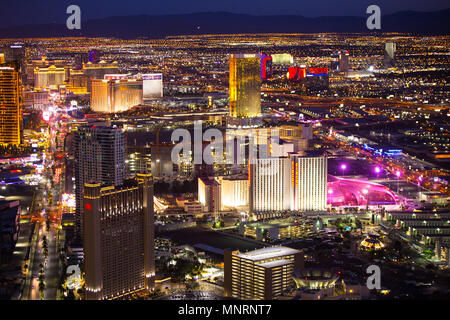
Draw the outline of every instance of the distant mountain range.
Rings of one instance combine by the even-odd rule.
[[[313,33],[326,32],[349,33],[370,32],[366,26],[366,17],[347,16],[349,17],[335,16],[310,18],[298,15],[271,15],[261,16],[223,12],[199,13],[171,15],[156,15],[121,16],[82,21],[81,30],[68,30],[65,24],[44,24],[28,25],[0,29],[0,38],[39,37],[77,36],[131,38],[145,37],[150,38],[159,38],[174,35],[224,34],[247,33]],[[381,16],[381,29],[382,33],[391,32],[396,32],[426,35],[448,35],[450,30],[450,9],[433,12],[421,12],[407,11]]]

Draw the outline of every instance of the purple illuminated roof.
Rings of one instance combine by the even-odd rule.
[[[397,202],[397,197],[390,189],[385,186],[371,182],[362,180],[343,179],[328,175],[328,182],[327,186],[328,190],[327,202],[333,206],[366,206],[367,204],[372,205],[395,205]]]

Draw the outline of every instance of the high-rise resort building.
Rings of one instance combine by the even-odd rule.
[[[125,157],[125,136],[121,129],[107,126],[84,126],[78,128],[74,142],[75,178],[76,211],[75,222],[75,232],[77,239],[82,240],[82,205],[84,184],[89,182],[98,183],[109,186],[117,186],[123,183],[126,176]]]
[[[220,176],[215,179],[220,183],[221,199],[221,210],[224,211],[231,209],[241,208],[244,207],[248,208],[249,200],[249,193],[248,180],[246,176],[241,177],[241,176],[236,177],[228,176]]]
[[[290,186],[291,176],[290,159],[286,157],[280,157],[278,158],[272,158],[256,159],[254,164],[251,163],[249,167],[250,203],[250,212],[253,213],[257,212],[263,214],[267,212],[280,211],[285,211],[290,210]]]
[[[243,118],[250,117],[256,117],[260,115],[261,111],[261,82],[260,73],[261,57],[257,54],[231,54],[229,62],[229,98],[230,116]]]
[[[84,187],[84,237],[83,241],[84,255],[86,298],[90,300],[113,299],[125,298],[134,293],[154,290],[155,268],[154,235],[153,182],[150,174],[139,174],[133,179],[125,180],[123,184],[119,186],[110,185],[102,187],[99,183],[87,183]]]
[[[278,246],[268,247],[248,252],[243,252],[227,250],[224,251],[224,292],[225,296],[252,300],[270,300],[280,295],[287,290],[293,288],[294,282],[291,273],[295,270],[303,268],[304,262],[304,257],[302,252],[298,250],[286,247]]]
[[[257,219],[261,219],[271,217],[274,213],[282,211],[325,211],[327,204],[327,158],[322,156],[303,156],[293,153],[286,157],[279,157],[256,159],[255,164],[250,164],[249,170],[250,200],[250,211]]]
[[[0,64],[0,145],[19,145],[21,141],[22,111],[22,93],[21,95],[22,87],[21,78],[18,64],[12,62],[10,63],[4,63]]]
[[[142,75],[143,87],[143,98],[146,99],[151,99],[162,98],[163,96],[163,75],[160,73],[156,73],[154,74],[144,74]]]
[[[88,76],[92,79],[103,79],[105,74],[115,74],[119,73],[118,64],[116,61],[112,63],[108,63],[102,60],[98,63],[86,62],[88,63],[83,63],[82,69],[84,74]]]
[[[91,82],[92,89],[91,96],[91,109],[96,112],[105,113],[116,113],[128,110],[135,106],[142,104],[143,98],[143,84],[141,80],[131,79],[93,79]]]
[[[386,42],[388,43],[385,43],[384,55],[383,64],[384,68],[394,67],[395,57],[396,47],[396,43],[390,42]]]
[[[104,75],[109,74],[119,74],[118,62],[116,61],[109,63],[102,60],[98,63],[87,62],[82,64],[82,71],[85,76],[89,77],[90,80],[95,79],[104,79]],[[91,81],[89,81],[88,86],[88,92],[91,92],[92,88],[91,87]]]
[[[318,157],[298,156],[293,156],[291,159],[291,169],[292,173],[291,188],[291,210],[300,211],[322,211],[326,210],[327,202],[327,158],[322,156]]]
[[[341,51],[333,52],[331,56],[331,64],[330,71],[333,72],[339,72],[348,73],[349,69],[349,53],[346,49]]]
[[[34,88],[37,90],[48,89],[52,89],[56,90],[59,86],[63,85],[68,77],[69,69],[65,67],[58,67],[53,65],[46,67],[36,67],[34,70]]]
[[[198,197],[199,201],[202,205],[203,211],[207,212],[216,213],[220,212],[221,206],[221,186],[219,182],[213,179],[209,179],[205,177],[200,177],[202,178],[198,178]]]

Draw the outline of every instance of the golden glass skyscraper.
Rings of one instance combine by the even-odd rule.
[[[21,106],[22,102],[21,95],[21,81],[18,67],[13,64],[15,63],[5,63],[0,65],[0,145],[19,145],[21,142],[21,125],[22,117]]]
[[[261,111],[261,104],[260,100],[261,92],[260,63],[261,65],[259,54],[231,54],[229,62],[229,66],[230,70],[229,75],[229,93],[230,115],[233,117],[255,117],[260,115]]]

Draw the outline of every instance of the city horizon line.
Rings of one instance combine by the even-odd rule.
[[[63,21],[58,21],[4,26],[0,28],[0,39],[48,37],[115,37],[132,39],[133,37],[160,38],[171,36],[218,34],[277,34],[290,33],[294,34],[335,33],[339,34],[358,33],[370,33],[365,24],[366,15],[325,15],[312,17],[299,14],[262,14],[240,13],[229,11],[200,11],[188,13],[113,15],[96,18],[83,19],[83,14],[81,18],[82,26],[80,30],[67,30]],[[450,8],[440,10],[426,11],[405,10],[387,14],[382,14],[382,29],[374,31],[378,34],[383,33],[438,34],[446,35],[450,26],[446,26],[450,12]],[[193,16],[202,16],[206,19],[190,20]],[[235,17],[233,24],[229,24],[227,17]],[[417,19],[422,19],[422,27],[416,23]],[[111,20],[116,20],[114,26],[109,25]],[[250,21],[246,17],[252,17],[256,20]],[[170,17],[177,17],[172,21]],[[212,19],[215,15],[217,19]],[[133,19],[131,24],[129,19]]]

